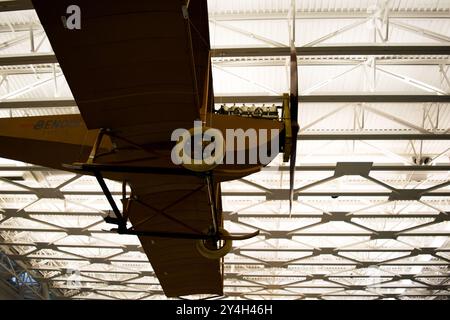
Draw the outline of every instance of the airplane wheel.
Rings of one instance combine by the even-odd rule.
[[[221,258],[231,251],[232,247],[232,240],[223,240],[221,247],[217,248],[215,243],[212,243],[208,240],[200,240],[196,242],[196,248],[200,254],[206,258],[211,259],[217,259]],[[219,232],[223,235],[229,236],[230,235],[224,228],[219,228]]]
[[[206,159],[202,159],[200,163],[195,163],[192,159],[189,163],[184,162],[183,161],[181,165],[185,168],[191,171],[198,172],[205,172],[213,170],[218,164],[218,163],[215,158],[215,156],[211,155],[210,157]],[[183,144],[183,150],[186,143],[193,140],[188,138],[190,137],[194,137],[195,132],[193,127],[189,131],[189,135],[183,138],[182,142],[178,142],[182,144]],[[210,128],[206,127],[202,127],[202,134]],[[220,150],[222,156],[223,158],[224,149],[222,144],[222,150]]]

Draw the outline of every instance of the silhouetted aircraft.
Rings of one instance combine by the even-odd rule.
[[[197,294],[223,294],[223,256],[230,251],[232,240],[248,239],[259,233],[230,235],[223,227],[220,183],[246,176],[259,171],[265,163],[221,164],[193,163],[173,164],[171,154],[175,144],[184,142],[188,147],[196,144],[188,139],[171,140],[172,132],[178,128],[192,128],[195,120],[200,120],[205,128],[215,128],[225,135],[226,129],[259,129],[279,130],[279,136],[257,137],[257,146],[270,145],[272,139],[278,139],[280,148],[273,155],[284,151],[284,161],[290,161],[291,173],[290,189],[292,202],[297,131],[297,60],[294,45],[291,51],[291,93],[285,96],[282,116],[263,118],[261,110],[247,117],[215,111],[211,67],[207,3],[199,0],[124,1],[88,0],[32,0],[35,8],[78,106],[80,114],[0,119],[0,156],[57,169],[92,175],[96,177],[112,208],[110,216],[105,218],[106,222],[115,224],[117,233],[137,235],[166,295],[170,297]],[[123,182],[122,210],[117,206],[103,178]],[[79,7],[79,17],[70,16],[69,6]],[[255,147],[245,140],[246,159]],[[224,152],[239,152],[227,149],[226,140]]]

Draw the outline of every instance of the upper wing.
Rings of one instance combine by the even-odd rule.
[[[146,142],[169,141],[171,132],[176,128],[190,128],[194,120],[198,118],[208,64],[209,37],[206,1],[191,1],[189,8],[189,19],[185,19],[182,8],[183,0],[147,1],[135,0],[121,1],[99,0],[33,0],[34,7],[47,34],[88,129],[109,128],[121,133],[123,137],[136,138],[135,142],[142,144]],[[69,17],[67,10],[70,5],[78,5],[81,13],[81,30],[69,30],[64,26],[63,17]]]
[[[212,223],[207,190],[203,179],[191,176],[143,176],[136,175],[128,177],[134,194],[138,198],[128,203],[128,217],[136,231],[144,231],[199,234],[206,231]],[[141,236],[140,240],[144,249],[166,295],[172,297],[196,294],[223,294],[223,282],[220,259],[213,260],[203,257],[196,249],[195,240]],[[220,190],[218,190],[219,212],[221,217]]]
[[[170,141],[171,132],[176,128],[190,128],[194,120],[199,118],[202,102],[207,101],[211,106],[212,94],[209,67],[209,39],[206,1],[190,1],[188,18],[182,6],[186,1],[176,0],[152,1],[133,0],[123,1],[97,0],[33,0],[36,11],[43,25],[88,129],[103,128],[112,129],[116,135],[140,145]],[[193,177],[131,175],[126,178],[137,198],[129,202],[128,217],[136,231],[189,232],[204,232],[212,223],[208,195],[203,180]],[[177,296],[200,293],[222,294],[223,282],[219,260],[209,260],[200,255],[195,247],[195,240],[159,238],[143,236],[140,240],[166,295]],[[61,17],[68,17],[67,8],[75,4],[81,9],[81,30],[70,30],[65,27]]]

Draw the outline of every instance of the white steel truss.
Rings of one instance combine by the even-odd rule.
[[[225,227],[235,233],[262,230],[257,238],[235,243],[232,251],[225,259],[225,295],[213,299],[448,299],[450,295],[450,173],[450,53],[449,46],[450,3],[446,1],[330,1],[325,9],[316,1],[296,1],[297,44],[301,94],[295,201],[290,215],[288,205],[288,168],[279,157],[259,173],[240,180],[222,184]],[[137,237],[114,234],[103,220],[109,213],[109,206],[94,179],[0,158],[0,280],[20,297],[30,299],[161,299],[165,297]],[[271,104],[280,102],[280,95],[289,89],[286,75],[289,1],[230,1],[209,0],[216,105]],[[0,117],[10,117],[73,113],[78,111],[46,37],[29,1],[0,1]],[[118,202],[121,186],[114,182],[108,182]]]

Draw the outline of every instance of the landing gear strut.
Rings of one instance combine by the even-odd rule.
[[[196,240],[195,245],[199,253],[203,256],[210,259],[218,259],[230,252],[233,240],[245,240],[259,235],[259,230],[250,234],[236,235],[232,235],[221,226],[220,207],[220,198],[215,191],[217,184],[214,183],[212,171],[201,172],[188,170],[181,167],[172,168],[164,167],[148,167],[132,166],[120,164],[108,164],[94,163],[97,156],[98,150],[104,135],[111,135],[111,132],[107,130],[100,130],[99,134],[86,163],[76,163],[63,166],[70,170],[85,173],[87,172],[93,174],[96,178],[110,205],[115,217],[106,217],[105,222],[117,225],[117,228],[110,230],[122,234],[126,234],[159,238],[184,239]],[[138,202],[144,206],[148,206],[150,210],[156,211],[165,216],[165,212],[158,210],[139,200],[139,197],[135,196],[127,198],[126,191],[126,181],[122,190],[124,202],[127,204],[121,212],[117,206],[109,189],[104,181],[103,172],[139,174],[151,174],[184,175],[197,176],[205,179],[205,183],[207,190],[212,222],[211,227],[205,232],[190,232],[192,233],[162,231],[138,230],[133,227],[127,227],[130,207],[132,202]],[[185,222],[172,217],[173,222],[186,226]],[[194,192],[199,191],[204,188],[200,188]]]

